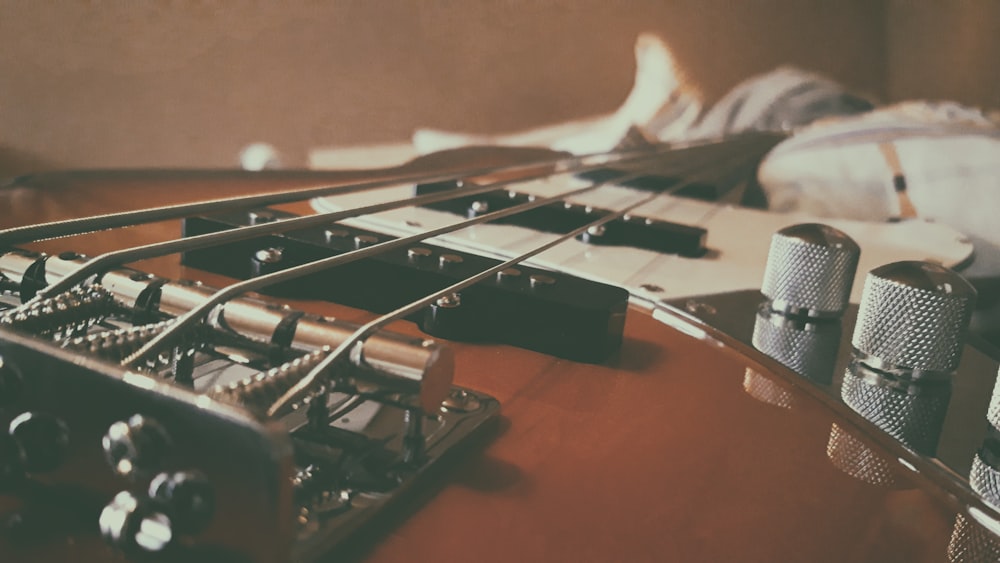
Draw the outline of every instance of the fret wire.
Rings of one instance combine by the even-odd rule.
[[[173,324],[123,361],[123,366],[132,366],[148,358],[163,343],[180,331],[196,322],[211,309],[237,295],[314,273],[436,236],[481,223],[495,220],[558,201],[568,196],[594,189],[603,183],[578,189],[493,212],[435,229],[373,245],[335,256],[279,271],[233,284],[219,291],[190,311],[176,318]],[[657,196],[676,192],[699,178],[695,177],[681,182],[662,193],[651,194]],[[711,155],[711,161],[716,162],[719,155]],[[696,162],[692,167],[701,167],[704,163]],[[623,181],[620,176],[607,181]],[[727,151],[734,151],[734,146],[726,146]],[[709,155],[703,155],[703,160],[709,160]],[[630,176],[637,176],[642,173],[635,173]]]
[[[583,226],[561,235],[550,241],[495,266],[381,316],[363,325],[334,349],[305,376],[270,406],[266,414],[270,417],[282,416],[292,411],[292,405],[306,397],[326,371],[336,362],[342,359],[345,354],[350,353],[353,361],[363,362],[363,346],[357,346],[387,324],[405,317],[435,302],[443,297],[456,293],[505,269],[516,265],[593,228],[599,227],[611,221],[622,217],[633,210],[666,194],[662,193],[654,193]],[[732,159],[742,161],[755,159],[757,155],[739,155]],[[700,179],[693,178],[682,182],[675,188],[680,189]]]
[[[605,164],[587,165],[580,164],[556,173],[547,172],[516,179],[494,182],[483,185],[472,185],[458,189],[428,194],[356,208],[287,219],[218,232],[199,235],[113,251],[92,258],[55,283],[37,292],[36,296],[25,305],[64,292],[86,279],[107,269],[127,263],[165,255],[193,250],[250,239],[254,237],[325,225],[343,219],[399,208],[440,202],[489,192],[517,183],[526,182],[556,175],[583,172]],[[626,163],[656,158],[669,149],[663,148],[656,151],[628,157],[617,162]]]
[[[633,148],[608,152],[594,153],[566,157],[562,156],[509,165],[485,167],[469,170],[432,173],[422,172],[398,175],[345,185],[318,187],[165,206],[15,227],[0,230],[0,248],[26,243],[160,221],[198,214],[203,214],[235,209],[273,205],[326,196],[340,195],[384,188],[400,184],[445,182],[500,173],[511,173],[549,165],[558,168],[595,160],[594,165],[609,164],[649,150]],[[677,145],[669,145],[674,150],[696,149],[719,141],[712,139]]]

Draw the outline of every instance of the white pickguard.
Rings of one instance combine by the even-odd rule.
[[[532,259],[530,264],[624,287],[637,297],[654,300],[746,289],[760,288],[772,233],[786,226],[806,222],[821,222],[842,230],[858,242],[862,250],[858,274],[853,287],[852,301],[859,300],[864,275],[874,267],[899,260],[929,260],[953,267],[971,257],[972,244],[959,233],[944,225],[917,220],[894,223],[876,223],[834,219],[819,219],[799,214],[780,214],[729,206],[721,206],[701,201],[664,195],[634,211],[635,215],[707,228],[710,254],[702,258],[686,258],[633,248],[588,245],[572,239]],[[500,257],[513,257],[557,236],[520,227],[483,224],[432,240],[433,243]],[[461,221],[457,215],[419,208],[405,208],[345,221],[355,226],[394,235],[407,235]],[[413,186],[401,186],[372,192],[314,200],[313,205],[318,211],[331,211],[413,196]],[[618,210],[648,193],[621,187],[605,186],[570,201]],[[588,184],[561,175],[549,180],[518,184],[511,187],[521,192],[550,195]]]

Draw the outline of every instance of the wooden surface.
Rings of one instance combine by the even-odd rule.
[[[489,437],[418,499],[353,545],[349,558],[379,562],[436,561],[812,561],[928,562],[944,560],[955,516],[937,497],[899,475],[895,488],[881,488],[854,479],[832,465],[825,450],[837,415],[753,362],[719,346],[674,332],[636,308],[629,312],[623,351],[606,365],[582,365],[504,346],[456,344],[456,383],[495,395],[503,404],[503,420]],[[114,195],[98,183],[50,189],[35,187],[0,191],[0,226],[190,198],[239,191],[240,186],[231,182],[214,186],[194,183],[157,190],[131,190]],[[175,224],[159,224],[152,227],[44,243],[39,247],[93,252],[171,235],[177,231]],[[758,401],[743,389],[748,367],[790,393],[792,406],[788,410]],[[97,552],[85,548],[96,543],[84,536],[71,544],[51,546],[64,560],[89,560]],[[164,259],[137,266],[164,274],[206,277]],[[330,304],[295,304],[342,318],[366,319],[369,315]],[[414,333],[414,326],[398,322],[392,329]]]

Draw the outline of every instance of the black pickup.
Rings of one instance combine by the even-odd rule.
[[[411,319],[430,335],[456,340],[501,342],[565,358],[588,362],[601,362],[620,348],[628,296],[624,289],[542,269],[519,265],[461,291],[459,302],[438,302]],[[268,293],[298,298],[326,300],[379,313],[388,312],[490,268],[502,261],[421,243],[384,252],[307,277],[273,286]],[[340,254],[394,238],[384,234],[336,224],[324,229],[308,229],[189,252],[183,256],[183,264],[240,279],[245,279]],[[278,211],[259,210],[185,219],[185,237],[243,227],[262,220],[281,220],[295,215]]]
[[[686,225],[634,215],[627,215],[621,218],[609,221],[596,233],[586,232],[578,238],[589,244],[613,246],[627,246],[690,257],[702,257],[706,252],[707,231],[703,228]],[[560,201],[494,221],[498,224],[507,224],[530,228],[539,231],[564,234],[610,214],[611,210]],[[427,205],[431,209],[448,212],[471,218],[481,214],[501,210],[531,201],[534,196],[514,190],[501,189],[473,196],[459,197]],[[416,188],[417,195],[453,189],[456,185],[452,182],[419,184]],[[640,188],[654,191],[649,182],[665,180],[661,178],[646,177]],[[693,193],[700,194],[711,186],[695,185],[690,187]],[[593,172],[617,175],[622,174],[612,170],[602,169]],[[595,177],[586,179],[605,181],[611,178]]]

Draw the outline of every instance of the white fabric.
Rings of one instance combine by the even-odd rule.
[[[657,35],[643,34],[636,40],[635,51],[637,70],[633,87],[623,104],[612,114],[587,118],[504,135],[484,135],[449,132],[426,128],[418,130],[413,134],[413,143],[421,155],[441,150],[471,145],[540,146],[577,154],[606,151],[615,147],[633,125],[643,127],[653,122],[665,123],[657,137],[664,141],[684,138],[701,111],[701,100],[686,87],[666,44]]]
[[[954,104],[907,102],[858,116],[816,123],[778,145],[763,162],[758,173],[758,178],[768,197],[770,209],[782,212],[801,212],[817,216],[883,221],[900,215],[899,200],[893,187],[893,174],[879,148],[879,143],[893,143],[899,157],[909,196],[919,216],[947,224],[966,234],[1000,245],[1000,224],[994,215],[1000,207],[1000,128],[982,113]]]

